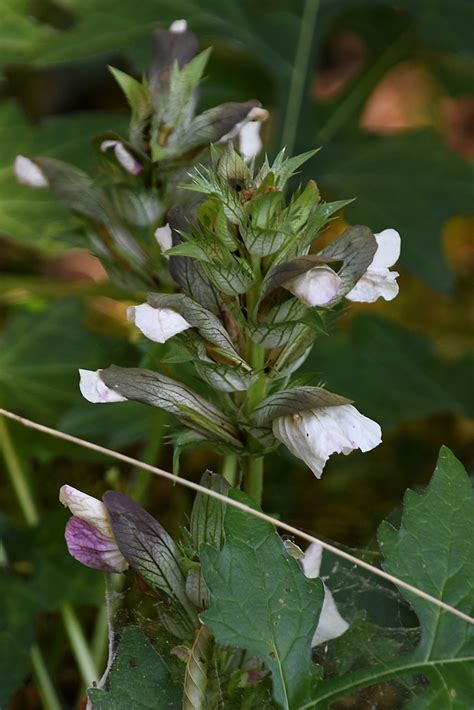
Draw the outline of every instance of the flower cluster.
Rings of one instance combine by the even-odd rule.
[[[97,137],[94,143],[100,167],[94,176],[59,160],[40,156],[30,157],[18,155],[13,170],[19,182],[32,188],[47,188],[82,221],[84,241],[100,259],[111,277],[121,288],[148,289],[170,281],[154,236],[160,245],[166,212],[179,196],[183,201],[183,192],[177,187],[188,180],[187,172],[196,160],[205,161],[209,144],[236,140],[242,153],[250,160],[261,148],[260,127],[268,114],[255,99],[240,103],[226,103],[196,115],[197,92],[209,55],[209,49],[197,54],[199,40],[187,28],[186,20],[176,20],[168,30],[158,29],[153,34],[152,59],[147,76],[140,81],[112,67],[112,73],[123,92],[131,111],[128,138],[123,137],[112,131]],[[190,195],[188,203],[191,208],[194,201]]]
[[[296,386],[290,378],[307,357],[321,329],[325,314],[345,299],[373,301],[380,297],[391,300],[397,293],[396,273],[389,270],[400,254],[400,236],[392,229],[374,235],[367,226],[350,227],[330,245],[318,250],[318,239],[334,213],[346,203],[324,203],[313,181],[286,200],[284,191],[288,181],[308,155],[287,159],[282,152],[271,166],[266,159],[259,170],[253,169],[230,144],[224,149],[212,148],[212,166],[196,169],[187,188],[204,196],[193,214],[176,205],[168,214],[169,223],[157,234],[178,293],[149,293],[147,302],[129,308],[128,317],[149,340],[163,344],[171,339],[181,359],[191,361],[209,396],[196,392],[189,385],[154,371],[113,367],[95,372],[81,371],[81,392],[93,403],[135,400],[163,408],[176,416],[188,431],[192,429],[191,444],[208,441],[220,451],[238,453],[241,457],[260,456],[283,442],[291,452],[303,460],[319,479],[330,454],[373,450],[381,441],[380,426],[357,411],[350,401],[319,386]]]

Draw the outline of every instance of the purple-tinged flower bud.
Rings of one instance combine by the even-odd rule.
[[[103,503],[97,499],[82,492],[68,485],[63,485],[60,490],[59,500],[68,508],[74,516],[66,524],[65,537],[69,553],[77,560],[86,566],[108,572],[122,572],[128,567],[128,563],[120,552],[113,533],[108,513]]]
[[[128,172],[135,175],[142,171],[143,167],[129,151],[125,147],[121,141],[111,140],[106,140],[101,143],[100,148],[102,152],[105,152],[111,148],[113,149],[117,160],[122,167]]]
[[[33,188],[41,188],[49,186],[48,180],[40,168],[30,159],[22,155],[18,155],[15,160],[14,167],[14,173],[17,180],[20,183]]]

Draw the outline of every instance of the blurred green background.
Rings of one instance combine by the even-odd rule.
[[[16,184],[11,167],[16,154],[49,154],[90,170],[94,166],[93,135],[106,129],[123,130],[127,121],[126,105],[108,70],[108,63],[139,76],[149,61],[151,30],[184,16],[204,47],[214,46],[200,100],[203,109],[221,102],[259,98],[272,115],[263,130],[265,147],[271,156],[284,144],[293,153],[324,147],[306,166],[300,180],[315,178],[325,199],[358,198],[343,215],[347,223],[368,223],[375,231],[394,226],[402,235],[400,294],[395,301],[345,307],[327,338],[319,338],[305,369],[317,372],[331,390],[353,398],[359,410],[381,423],[385,442],[371,453],[332,457],[320,482],[283,449],[267,462],[264,507],[294,525],[357,549],[369,543],[380,521],[400,505],[405,488],[425,485],[432,473],[440,445],[447,444],[472,473],[474,467],[474,221],[472,217],[474,137],[473,58],[469,42],[474,13],[470,0],[400,0],[396,3],[380,0],[252,0],[139,0],[62,0],[0,0],[0,404],[12,411],[170,469],[173,453],[165,438],[174,422],[139,404],[95,406],[83,401],[78,391],[78,367],[93,369],[111,364],[135,365],[145,357],[159,363],[159,349],[149,350],[125,321],[127,295],[108,282],[98,261],[78,246],[75,220],[45,191],[35,191]],[[96,659],[103,655],[96,619],[103,592],[103,578],[68,558],[62,534],[67,516],[56,501],[59,487],[66,482],[99,497],[108,486],[140,492],[142,477],[125,466],[2,420],[0,426],[1,473],[0,707],[42,708],[36,673],[31,675],[30,648],[39,645],[64,708],[77,707],[82,680],[64,631],[64,609],[73,604],[89,639],[96,637]],[[193,501],[187,492],[154,479],[146,492],[145,504],[171,532],[178,532]],[[206,467],[218,469],[221,462],[206,449],[182,456],[182,474],[197,480]],[[29,484],[22,508],[13,484],[22,474]],[[342,218],[331,226],[333,234],[344,229]]]

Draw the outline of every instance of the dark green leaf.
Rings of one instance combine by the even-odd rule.
[[[204,576],[211,593],[211,608],[201,615],[202,620],[210,627],[219,643],[246,649],[258,655],[272,671],[275,701],[283,708],[295,708],[307,698],[316,676],[316,670],[311,661],[311,641],[319,616],[323,595],[322,585],[319,580],[307,580],[297,562],[288,556],[281,540],[272,526],[243,512],[230,508],[226,510],[225,523],[226,542],[221,552],[209,546],[201,546],[201,560]],[[231,496],[248,503],[248,496],[234,491]]]

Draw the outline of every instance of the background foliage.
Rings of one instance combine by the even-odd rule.
[[[375,230],[393,226],[402,233],[400,295],[394,302],[376,304],[368,315],[363,305],[347,307],[331,338],[320,337],[308,364],[333,389],[356,399],[359,409],[382,424],[385,443],[369,454],[332,458],[320,483],[283,450],[268,466],[265,509],[277,512],[287,521],[352,547],[369,545],[381,520],[399,505],[405,488],[424,485],[432,473],[440,445],[448,444],[471,472],[474,466],[473,382],[474,310],[474,249],[472,211],[473,104],[469,94],[473,63],[468,44],[473,10],[468,0],[415,2],[299,0],[141,2],[0,0],[0,59],[2,66],[0,117],[0,401],[3,406],[47,424],[119,448],[167,468],[171,467],[172,447],[156,443],[167,422],[138,404],[94,408],[78,395],[76,368],[158,362],[161,348],[137,342],[124,318],[126,295],[108,283],[96,261],[77,249],[76,223],[45,191],[34,191],[16,184],[11,168],[15,154],[48,154],[89,169],[95,160],[89,142],[97,132],[124,127],[127,108],[107,69],[107,63],[139,76],[148,63],[150,30],[183,16],[205,45],[214,47],[202,93],[204,109],[220,101],[259,98],[272,113],[263,135],[270,155],[285,143],[290,153],[324,146],[307,165],[302,180],[314,176],[327,200],[358,196],[345,212],[346,222],[370,224]],[[66,707],[73,707],[82,686],[57,612],[64,604],[75,603],[88,634],[94,635],[96,608],[101,599],[101,580],[66,557],[62,533],[64,517],[57,509],[57,490],[64,481],[97,495],[110,485],[139,492],[142,478],[97,456],[3,423],[0,434],[6,469],[1,490],[3,556],[2,597],[10,599],[2,610],[0,644],[0,706],[14,691],[11,707],[41,707],[27,654],[32,642],[39,642]],[[146,505],[172,533],[191,503],[187,493],[152,482]],[[8,477],[14,465],[22,466],[32,485],[27,527]],[[191,478],[219,463],[204,450],[182,460],[182,471]],[[416,624],[405,609],[400,628]],[[403,643],[407,635],[392,633],[391,643]],[[333,235],[345,226],[340,219],[331,227]],[[368,616],[359,626],[385,621]],[[387,590],[380,592],[390,618]]]

